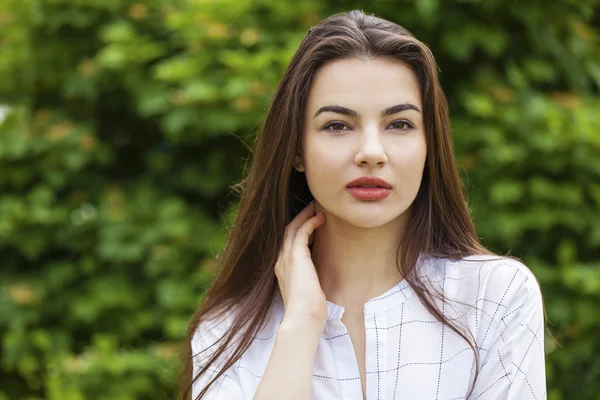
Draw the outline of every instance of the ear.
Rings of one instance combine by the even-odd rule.
[[[294,168],[298,171],[300,172],[304,172],[305,170],[304,164],[301,157],[297,154],[295,157],[294,162]]]

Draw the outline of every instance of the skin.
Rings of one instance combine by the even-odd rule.
[[[301,153],[297,155],[295,165],[301,164],[311,191],[315,199],[315,211],[324,213],[325,221],[312,235],[311,257],[326,299],[345,308],[342,322],[346,325],[355,348],[364,390],[365,386],[364,335],[364,321],[363,308],[366,301],[380,295],[401,281],[402,277],[397,268],[395,256],[399,241],[404,233],[413,202],[420,186],[426,159],[426,143],[419,83],[411,69],[401,63],[384,58],[364,59],[349,58],[328,63],[318,70],[312,82],[305,111],[301,145]],[[357,199],[345,190],[348,183],[361,176],[375,176],[386,180],[392,187],[392,193],[384,200],[367,201]],[[357,112],[360,116],[351,116],[332,111],[321,112],[315,117],[318,110],[331,105],[341,106]],[[409,104],[408,109],[381,117],[382,111],[397,104]]]

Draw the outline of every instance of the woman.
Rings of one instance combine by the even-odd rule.
[[[279,85],[258,138],[237,217],[220,260],[220,272],[190,326],[189,347],[183,375],[182,397],[215,399],[545,399],[543,306],[540,288],[528,268],[513,258],[496,256],[480,245],[466,206],[453,157],[447,104],[436,74],[436,64],[429,49],[404,28],[382,19],[354,11],[332,16],[311,29],[298,48]]]

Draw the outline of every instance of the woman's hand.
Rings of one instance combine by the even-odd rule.
[[[325,326],[328,314],[325,295],[321,288],[314,264],[313,264],[309,247],[312,241],[314,231],[326,221],[323,213],[315,214],[315,201],[313,200],[286,226],[283,245],[275,266],[275,272],[284,303],[284,319],[296,321],[300,323],[314,323],[319,326]]]

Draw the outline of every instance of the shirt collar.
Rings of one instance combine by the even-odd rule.
[[[398,306],[411,297],[414,292],[412,288],[405,278],[389,289],[384,293],[367,301],[364,306],[364,315],[370,315],[390,310]],[[344,313],[345,307],[326,300],[328,312],[328,321],[340,320]],[[417,266],[421,267],[424,263],[428,263],[422,253],[418,256]],[[276,295],[276,300],[282,301],[282,297],[279,289],[277,286]],[[419,268],[421,273],[426,272]]]
[[[404,279],[384,293],[367,301],[364,305],[364,315],[370,315],[387,311],[396,307],[409,298],[413,292],[411,287],[407,281]],[[342,306],[329,301],[327,301],[328,315],[328,321],[337,320],[341,319],[346,308]]]

